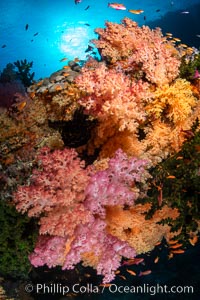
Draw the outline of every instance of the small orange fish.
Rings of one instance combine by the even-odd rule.
[[[175,179],[176,177],[172,175],[170,175],[165,178],[169,179]]]
[[[110,7],[117,10],[126,10],[126,8],[123,4],[115,3],[108,3],[108,7]]]
[[[63,73],[62,75],[66,77],[70,75],[69,73]]]
[[[91,277],[91,274],[87,273],[85,273],[84,276],[88,278]]]
[[[79,62],[80,60],[77,56],[75,59],[74,57],[74,62]]]
[[[183,156],[179,156],[175,159],[180,160],[184,159],[183,158]]]
[[[188,51],[186,52],[190,54],[194,52],[194,49],[190,47],[189,46],[186,50]]]
[[[131,13],[136,14],[140,14],[144,12],[144,10],[135,10],[129,9],[131,10],[127,10]]]
[[[174,41],[178,42],[182,41],[178,38],[173,38]]]
[[[182,245],[180,242],[179,244],[172,245],[171,244],[170,249],[176,249],[181,247]]]
[[[35,92],[30,92],[29,95],[32,100],[35,96]]]
[[[18,111],[22,111],[27,104],[27,103],[28,102],[24,101],[22,102],[18,104],[17,103],[17,107]]]
[[[58,85],[55,87],[56,92],[57,91],[58,91],[62,90],[62,86]]]
[[[154,263],[158,263],[159,259],[159,257],[157,256],[154,261]]]
[[[43,82],[43,80],[42,80],[38,82],[37,81],[36,86],[41,86]]]
[[[182,249],[179,249],[175,250],[170,251],[174,254],[180,254],[185,252],[186,251]]]
[[[63,62],[69,59],[65,57],[61,59],[60,58],[60,62]]]
[[[119,275],[119,277],[120,277],[124,280],[126,280],[126,277],[122,275]]]
[[[198,236],[194,236],[194,237],[189,239],[190,244],[193,246],[195,246],[195,244],[196,244],[198,240]]]
[[[155,246],[159,246],[161,243],[161,241],[160,241],[156,243]]]
[[[140,271],[139,276],[145,276],[150,274],[153,272],[151,270],[147,270],[145,271]]]
[[[116,275],[120,273],[120,271],[118,270],[116,271],[115,272]]]
[[[130,274],[134,276],[136,276],[136,273],[133,271],[129,269],[126,269],[126,271]]]
[[[177,243],[179,241],[175,240],[170,240],[172,241],[168,241],[169,246],[170,245],[173,245]]]
[[[144,258],[135,258],[133,259],[128,259],[128,260],[123,262],[122,265],[122,266],[125,265],[129,266],[135,264],[137,265],[143,262],[144,260]]]
[[[70,66],[66,65],[67,66],[63,66],[64,69],[70,69]]]
[[[185,44],[181,44],[178,46],[185,48],[189,47]]]

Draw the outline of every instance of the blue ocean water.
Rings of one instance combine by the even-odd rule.
[[[93,30],[98,27],[104,27],[106,21],[110,21],[119,23],[124,17],[128,17],[136,21],[141,25],[146,24],[153,28],[159,26],[163,29],[163,32],[172,32],[174,36],[181,38],[183,43],[200,48],[200,25],[199,21],[200,9],[200,0],[176,0],[172,1],[168,0],[164,1],[158,0],[128,0],[120,1],[126,6],[127,10],[116,10],[108,7],[108,0],[95,1],[91,0],[83,0],[79,3],[75,4],[74,0],[59,0],[55,1],[41,0],[9,0],[0,2],[0,72],[5,67],[7,63],[26,59],[33,62],[33,70],[35,73],[35,79],[42,78],[48,76],[53,72],[61,68],[66,62],[59,62],[64,56],[71,60],[77,57],[84,60],[89,53],[85,52],[91,39],[98,37]],[[141,9],[145,12],[136,16],[127,11],[130,9]],[[190,12],[186,14],[181,13],[185,11]]]

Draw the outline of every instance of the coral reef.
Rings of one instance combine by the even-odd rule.
[[[98,124],[92,133],[91,139],[88,144],[88,149],[89,153],[93,153],[95,148],[100,148],[100,157],[110,157],[120,147],[129,154],[147,158],[155,164],[176,151],[179,151],[185,139],[184,130],[190,129],[194,121],[194,115],[198,116],[198,111],[199,103],[197,95],[194,94],[191,83],[183,79],[178,79],[170,84],[166,84],[161,87],[155,87],[139,80],[131,79],[122,72],[107,68],[104,64],[100,63],[96,69],[92,70],[85,68],[82,69],[81,75],[76,78],[76,84],[85,94],[80,98],[79,102],[85,109],[85,113],[91,115],[98,120]]]
[[[97,29],[99,39],[93,41],[101,56],[101,62],[89,57],[84,66],[75,59],[49,77],[33,83],[33,74],[29,74],[32,64],[24,60],[15,64],[21,73],[29,82],[19,83],[12,65],[8,65],[0,77],[1,112],[0,119],[1,134],[0,139],[0,189],[1,200],[7,213],[5,226],[9,227],[11,200],[19,212],[25,214],[19,222],[22,228],[32,218],[34,226],[38,226],[38,238],[34,251],[30,254],[32,244],[22,244],[20,234],[17,240],[28,256],[32,265],[36,267],[46,265],[50,268],[60,266],[65,270],[73,270],[77,264],[93,267],[103,278],[103,283],[108,283],[114,279],[123,257],[131,259],[138,254],[144,254],[154,249],[155,245],[165,239],[168,245],[172,239],[180,240],[184,248],[189,244],[196,245],[199,228],[199,186],[200,164],[199,150],[200,144],[200,82],[196,75],[199,67],[199,54],[195,50],[176,45],[157,28],[153,30],[146,26],[139,27],[136,22],[126,18],[119,24],[107,22],[105,28]],[[5,256],[2,256],[3,265],[9,264]],[[20,272],[24,272],[23,265]]]

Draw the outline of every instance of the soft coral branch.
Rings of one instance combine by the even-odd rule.
[[[51,153],[48,148],[43,148],[38,158],[41,163],[41,170],[35,170],[31,179],[31,184],[28,186],[20,186],[14,196],[14,200],[17,210],[23,212],[28,212],[29,217],[42,215],[40,233],[48,233],[61,236],[72,233],[77,223],[87,221],[89,216],[89,214],[84,208],[82,204],[85,198],[85,190],[89,177],[89,173],[88,169],[84,169],[85,164],[77,156],[77,154],[74,149],[57,150]],[[62,219],[65,220],[64,227],[58,225]]]
[[[120,149],[119,149],[113,158],[109,160],[109,167],[105,170],[96,172],[91,178],[88,185],[86,189],[86,199],[85,204],[89,210],[101,216],[101,217],[105,217],[105,206],[108,205],[133,205],[135,200],[140,196],[144,196],[143,195],[144,190],[139,190],[137,187],[137,183],[143,183],[143,189],[145,186],[144,184],[146,179],[150,177],[150,176],[146,169],[148,164],[147,161],[138,159],[133,157],[129,159],[125,153]]]

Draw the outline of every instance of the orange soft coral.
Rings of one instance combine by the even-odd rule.
[[[142,102],[144,97],[148,97],[148,83],[143,83],[140,79],[138,82],[131,80],[121,72],[117,72],[116,70],[109,69],[103,64],[99,64],[99,67],[94,70],[91,70],[87,68],[82,68],[82,73],[76,80],[77,85],[85,94],[85,96],[81,97],[79,101],[82,106],[85,107],[85,111],[95,117],[104,122],[108,117],[112,119],[112,123],[117,126],[119,131],[126,129],[126,128],[132,132],[135,132],[138,125],[145,120],[145,113],[143,109]]]
[[[179,215],[178,210],[170,208],[165,206],[160,210],[156,211],[152,219],[148,220],[145,219],[145,213],[150,209],[151,205],[148,203],[144,205],[139,204],[126,210],[119,206],[111,207],[107,208],[107,213],[106,217],[107,225],[107,231],[113,235],[116,236],[122,240],[127,241],[131,246],[135,248],[137,254],[145,253],[152,250],[155,246],[155,244],[168,234],[171,228],[167,225],[160,225],[156,223],[164,219],[169,218],[176,219]]]

